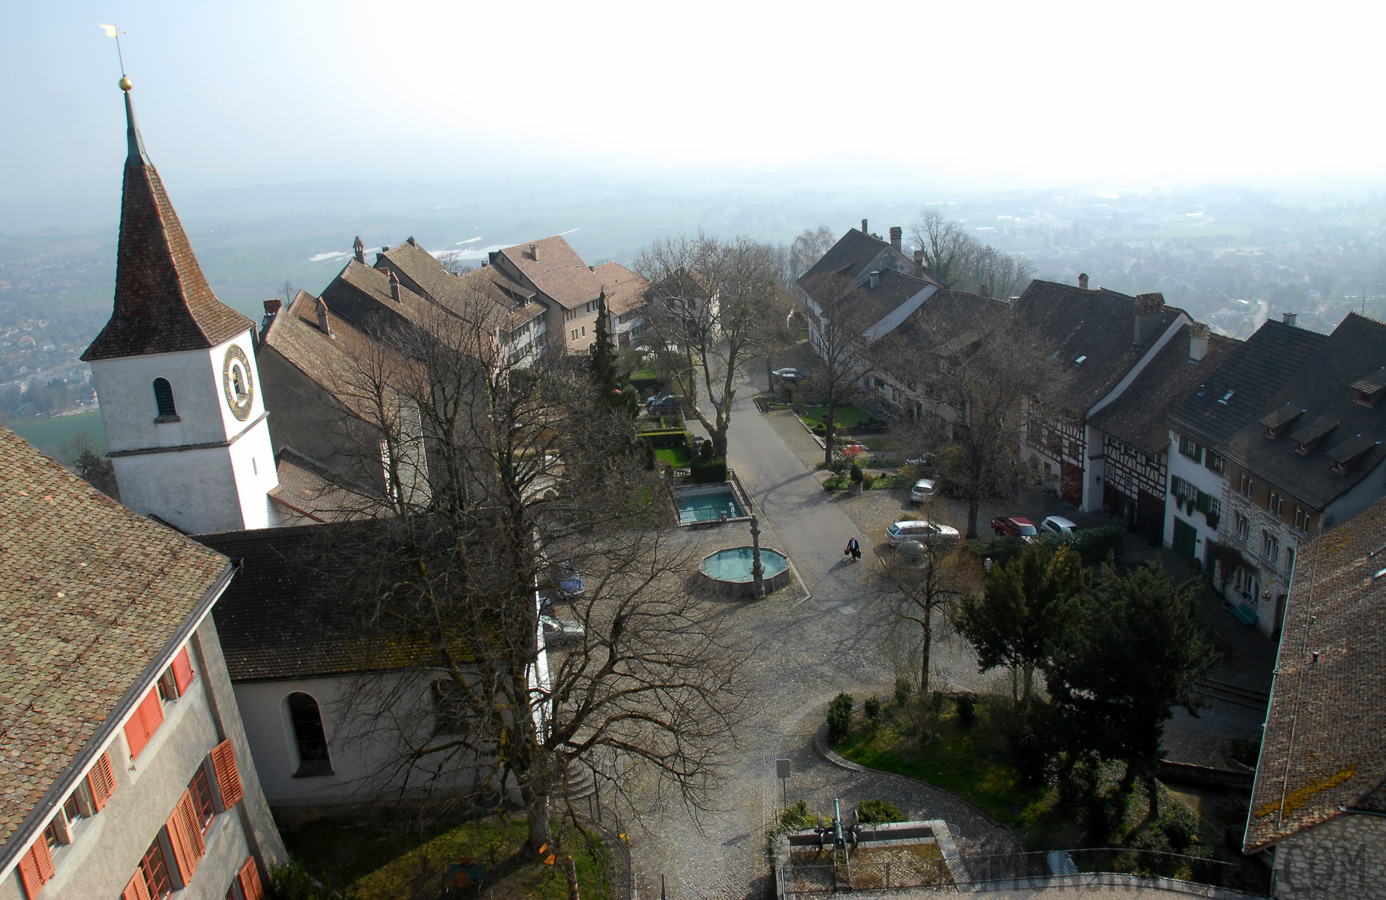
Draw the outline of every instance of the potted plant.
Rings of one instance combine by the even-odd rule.
[[[854,462],[851,466],[849,471],[850,483],[849,493],[852,495],[860,495],[863,489],[864,473],[860,466]]]

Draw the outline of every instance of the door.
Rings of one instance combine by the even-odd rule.
[[[1196,538],[1197,532],[1195,527],[1176,516],[1174,520],[1173,549],[1177,555],[1191,562],[1196,559]]]
[[[1083,470],[1078,466],[1068,463],[1061,463],[1060,468],[1061,472],[1060,493],[1061,498],[1077,508],[1082,508],[1083,479]]]

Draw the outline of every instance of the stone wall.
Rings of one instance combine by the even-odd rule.
[[[1327,822],[1284,839],[1276,847],[1277,864],[1275,897],[1279,900],[1300,900],[1304,898],[1386,898],[1386,818],[1363,814],[1345,813]]]

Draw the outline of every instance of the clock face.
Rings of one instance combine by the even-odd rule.
[[[226,352],[223,365],[223,383],[225,400],[230,410],[238,420],[244,420],[249,416],[252,406],[254,388],[249,362],[243,351],[238,346],[232,345]]]

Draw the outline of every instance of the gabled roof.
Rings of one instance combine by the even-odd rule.
[[[1170,410],[1165,420],[1172,430],[1225,454],[1228,441],[1245,425],[1265,414],[1275,393],[1297,372],[1327,336],[1276,321],[1268,321],[1236,349],[1221,367],[1211,372],[1203,382]]]
[[[541,311],[532,308],[518,321],[510,321],[517,305],[507,295],[490,289],[495,273],[455,275],[430,253],[418,245],[411,236],[403,243],[382,251],[377,255],[376,266],[394,272],[406,287],[429,302],[476,326],[489,329],[506,322],[507,331]]]
[[[1207,335],[1206,356],[1196,362],[1190,358],[1190,343],[1193,326],[1185,324],[1128,386],[1121,398],[1105,407],[1090,419],[1091,424],[1108,435],[1153,457],[1165,449],[1169,441],[1168,428],[1164,423],[1167,412],[1202,384],[1237,351],[1243,342],[1214,333]]]
[[[401,283],[398,287],[400,299],[394,300],[393,286],[388,274],[352,258],[322,292],[321,297],[327,302],[329,309],[349,318],[359,328],[365,328],[382,315],[398,316],[408,322],[417,323],[424,321],[429,305],[425,299]]]
[[[493,304],[498,316],[504,317],[500,323],[502,330],[508,333],[524,324],[542,316],[547,308],[545,303],[533,289],[526,287],[511,279],[498,267],[488,265],[459,276],[457,290],[467,297],[461,302],[474,307],[480,298]]]
[[[608,311],[612,316],[622,316],[645,305],[645,293],[649,286],[645,279],[616,262],[605,262],[591,268],[606,294],[606,302]]]
[[[1245,852],[1254,852],[1286,837],[1356,809],[1386,814],[1386,707],[1381,698],[1386,695],[1386,499],[1300,546],[1286,606],[1279,653],[1245,836]]]
[[[370,394],[370,379],[377,377],[389,377],[400,382],[397,386],[402,389],[418,374],[417,368],[386,344],[369,336],[326,309],[331,336],[320,329],[319,304],[326,308],[328,304],[301,290],[293,300],[272,319],[263,334],[262,343],[276,352],[340,402],[355,415],[367,421],[375,421],[379,413]]]
[[[125,96],[129,152],[125,167],[113,313],[110,320],[80,358],[87,361],[210,348],[254,327],[252,321],[219,301],[210,288],[154,166],[149,161],[136,125],[129,92]]]
[[[934,293],[900,325],[872,345],[872,353],[892,375],[903,383],[913,380],[912,370],[917,368],[924,354],[948,357],[960,352],[990,332],[1005,327],[1008,308],[1007,303],[970,292],[946,289]]]
[[[368,517],[369,513],[380,507],[384,500],[373,502],[358,491],[348,490],[341,485],[340,476],[290,447],[283,447],[276,455],[276,471],[279,484],[268,493],[271,500],[296,513],[317,522],[351,521]]]
[[[227,559],[129,510],[72,475],[10,431],[0,427],[0,620],[2,624],[0,679],[0,844],[6,843],[41,802],[61,802],[63,797],[45,796],[71,766],[91,765],[97,745],[113,736],[121,714],[140,699],[134,689],[152,682],[157,661],[173,652],[173,644],[217,596],[232,572]]]
[[[540,291],[566,309],[571,309],[597,299],[603,285],[562,236],[553,236],[532,242],[528,242],[498,251],[495,255],[502,258]]]
[[[825,254],[795,282],[810,295],[814,295],[828,285],[837,285],[840,292],[853,281],[868,275],[870,271],[895,271],[932,281],[922,269],[895,249],[887,242],[856,229],[849,229]]]
[[[1054,402],[1072,414],[1084,415],[1131,371],[1159,337],[1183,314],[1183,310],[1165,305],[1159,293],[1133,297],[1104,289],[1090,290],[1071,285],[1035,280],[1013,304],[1014,325],[1029,337],[1037,351],[1051,356],[1069,376],[1066,389]],[[1137,344],[1137,317],[1141,317],[1140,340]]]
[[[1367,407],[1357,402],[1359,392],[1354,384],[1379,368],[1386,355],[1386,324],[1351,312],[1327,338],[1317,343],[1313,353],[1285,380],[1256,420],[1246,423],[1228,440],[1225,455],[1268,483],[1320,512],[1367,477],[1386,457],[1386,402]],[[1277,438],[1267,438],[1267,422],[1276,422]],[[1305,453],[1298,452],[1300,439],[1310,442]],[[1335,471],[1335,464],[1352,462],[1345,471]]]

